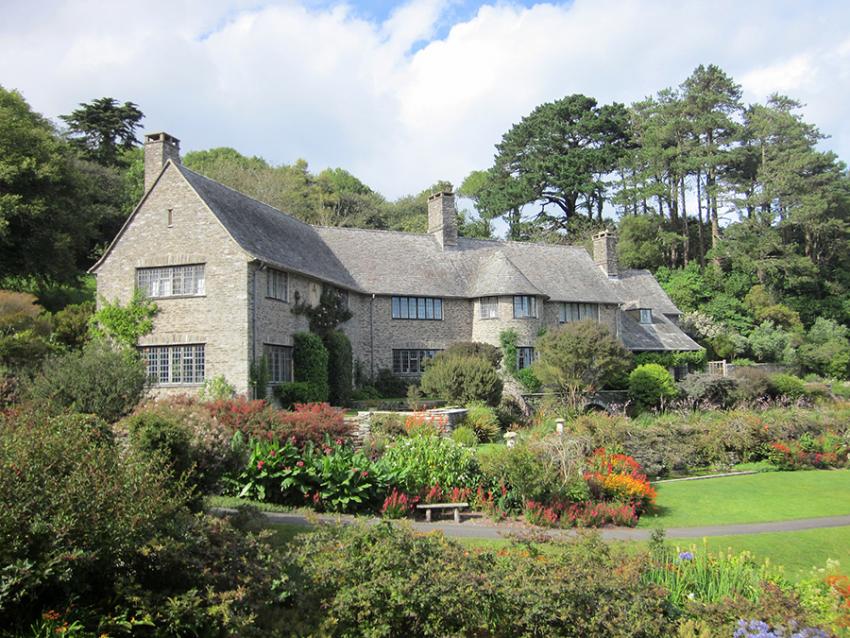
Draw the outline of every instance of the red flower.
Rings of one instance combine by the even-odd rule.
[[[297,461],[296,466],[301,467],[305,466],[304,465],[304,462],[302,460],[298,460],[300,461]]]
[[[262,470],[262,469],[265,464],[265,462],[261,460],[257,462],[257,468],[258,470]]]
[[[367,470],[366,472],[365,470],[361,472],[361,477],[365,478],[368,477],[369,474]]]

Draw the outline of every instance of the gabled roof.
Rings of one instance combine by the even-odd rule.
[[[610,278],[609,281],[627,308],[651,308],[657,313],[669,315],[680,315],[681,311],[677,308],[652,274],[646,270],[626,270],[620,272],[619,276]]]
[[[640,323],[626,312],[621,312],[620,337],[627,349],[638,351],[663,351],[667,350],[686,351],[701,351],[702,347],[685,334],[681,329],[663,314],[653,312],[651,324]]]
[[[173,163],[237,243],[251,256],[269,264],[315,277],[348,289],[361,290],[340,260],[321,238],[316,228],[252,198],[192,171],[178,163]]]
[[[482,256],[479,262],[479,267],[476,275],[470,283],[469,297],[481,297],[492,296],[506,293],[538,296],[543,294],[539,289],[535,287],[501,250],[495,250],[487,256]]]

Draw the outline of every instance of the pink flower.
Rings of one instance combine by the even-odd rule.
[[[335,445],[341,446],[343,443],[342,439],[337,438],[335,442],[337,444]]]
[[[269,453],[269,456],[274,457],[276,454],[276,450],[272,449]]]
[[[301,467],[305,466],[304,465],[304,462],[300,460],[298,462],[297,460],[296,466]]]
[[[366,472],[365,470],[361,472],[361,477],[365,478],[368,477],[369,474],[367,470]]]
[[[262,470],[262,469],[265,464],[265,462],[261,460],[257,462],[257,468],[258,470]]]

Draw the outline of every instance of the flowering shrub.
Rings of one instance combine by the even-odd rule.
[[[567,504],[557,502],[549,506],[530,501],[526,504],[525,517],[530,524],[548,527],[603,527],[607,525],[634,527],[638,521],[638,515],[633,504],[615,504],[603,502],[587,502]]]
[[[438,483],[423,490],[422,501],[427,504],[450,502],[454,503],[461,502],[467,502],[473,493],[471,488],[465,488],[455,487],[443,489]]]
[[[446,416],[441,414],[432,415],[424,412],[415,412],[405,417],[404,423],[404,431],[409,436],[439,436],[445,433],[447,420]]]
[[[394,487],[391,494],[385,499],[381,509],[381,513],[383,517],[391,519],[399,519],[407,517],[414,509],[419,500],[419,497],[411,497],[403,492],[400,492]]]
[[[247,466],[235,483],[242,488],[238,496],[298,505],[307,504],[321,510],[343,512],[372,508],[386,489],[387,481],[380,469],[361,452],[355,451],[340,440],[332,443],[327,440],[320,448],[309,441],[300,448],[294,437],[283,442],[259,440],[252,441],[251,453]]]
[[[233,434],[239,432],[247,438],[271,440],[294,438],[297,445],[301,446],[310,441],[315,445],[320,445],[327,436],[332,440],[340,439],[347,440],[351,437],[352,426],[346,423],[343,417],[343,411],[332,407],[326,403],[295,404],[293,411],[280,411],[261,400],[249,400],[242,395],[233,399],[209,402],[205,404],[206,409]]]
[[[845,441],[833,433],[827,433],[814,437],[806,432],[796,441],[773,442],[768,447],[767,459],[781,470],[795,470],[805,468],[817,468],[842,467],[846,465],[848,460],[848,447]]]
[[[409,493],[419,493],[423,490],[435,485],[441,485],[461,487],[477,487],[480,476],[474,450],[456,443],[450,439],[438,436],[424,435],[398,439],[388,446],[383,457],[378,461],[378,465],[392,478],[391,482]]]
[[[610,454],[605,449],[601,448],[596,450],[588,461],[589,470],[584,475],[593,493],[603,499],[632,504],[637,512],[642,512],[655,501],[656,492],[642,472],[639,464],[632,457],[621,454]]]
[[[478,486],[473,499],[473,507],[482,511],[494,520],[500,520],[505,519],[510,511],[515,510],[512,503],[514,496],[502,482],[495,491],[486,489],[482,486]]]

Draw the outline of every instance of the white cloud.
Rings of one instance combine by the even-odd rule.
[[[183,140],[184,150],[228,145],[279,163],[305,157],[316,170],[328,165],[345,167],[390,197],[419,190],[443,177],[459,183],[470,170],[487,167],[502,133],[541,102],[579,91],[606,101],[630,102],[682,81],[700,63],[716,63],[744,85],[747,100],[761,99],[775,90],[807,102],[806,116],[833,137],[828,146],[850,159],[850,135],[846,115],[850,45],[843,28],[850,22],[850,7],[841,2],[821,3],[816,13],[794,2],[720,0],[714,3],[642,2],[623,0],[578,0],[565,4],[541,4],[528,8],[502,2],[482,5],[474,15],[441,31],[453,5],[451,0],[414,0],[396,8],[382,24],[359,17],[355,3],[318,8],[291,0],[272,0],[261,6],[250,0],[149,0],[140,11],[138,3],[54,0],[50,3],[18,3],[6,8],[0,30],[0,84],[20,89],[35,109],[52,117],[71,111],[77,103],[105,95],[137,102],[146,113],[146,128],[171,132]]]

